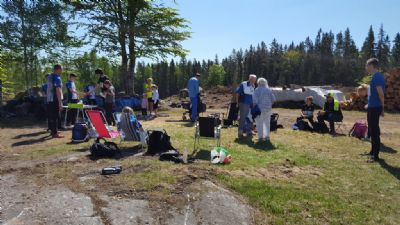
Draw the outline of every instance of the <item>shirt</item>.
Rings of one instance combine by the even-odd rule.
[[[189,97],[192,98],[198,97],[199,93],[199,82],[197,78],[196,77],[192,77],[188,82],[187,89],[188,89]]]
[[[157,103],[159,100],[159,95],[158,90],[153,90],[152,93],[152,100],[155,102],[153,103]]]
[[[377,87],[381,86],[383,90],[385,93],[385,87],[386,85],[384,77],[382,73],[378,72],[374,74],[370,83],[368,103],[368,107],[371,108],[375,108],[382,107],[382,103],[380,100],[379,95],[377,91]]]
[[[153,93],[151,89],[151,85],[152,87],[153,83],[147,84],[149,83],[147,83],[144,84],[144,89],[147,95],[147,98],[150,99],[152,98],[152,93]]]
[[[66,84],[66,86],[68,94],[68,100],[74,100],[78,99],[78,96],[76,92],[76,87],[74,81],[70,80],[68,80]]]
[[[309,117],[313,116],[313,111],[314,113],[315,108],[314,104],[309,105],[305,104],[304,104],[302,108],[302,111],[305,116],[311,116]]]
[[[98,82],[96,83],[98,83],[100,87],[102,92],[104,92],[106,90],[103,85],[105,84],[103,83],[107,80],[109,80],[109,79],[106,75],[102,75],[104,76],[99,77]]]
[[[253,84],[252,86],[249,81],[244,81],[246,82],[242,82],[238,89],[237,88],[236,93],[240,95],[239,99],[239,103],[249,104],[249,105],[253,103],[253,99],[252,98],[254,91],[255,88]]]
[[[105,103],[113,103],[115,99],[115,93],[114,88],[115,87],[111,86],[107,89],[105,89],[106,96],[105,97]]]
[[[86,87],[85,85],[84,91],[87,93],[89,93],[88,97],[90,98],[88,99],[96,99],[96,94],[94,90],[95,90],[95,87],[92,85],[87,85]]]
[[[255,88],[254,94],[252,97],[252,103],[256,104],[262,113],[263,112],[271,110],[274,102],[276,100],[274,95],[270,89],[264,86],[261,86],[256,89]]]
[[[49,75],[47,79],[47,102],[58,102],[58,100],[55,92],[55,88],[62,88],[62,81],[60,75],[53,73]],[[61,100],[63,99],[63,95],[61,95]]]

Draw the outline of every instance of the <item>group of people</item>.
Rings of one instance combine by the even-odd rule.
[[[62,70],[62,65],[56,64],[53,68],[53,73],[46,75],[46,82],[42,87],[42,91],[45,97],[45,102],[47,106],[48,128],[50,131],[53,138],[62,138],[63,136],[59,134],[58,130],[62,128],[61,121],[61,113],[64,108],[63,102],[64,98],[63,91],[63,83],[61,78]],[[96,69],[95,74],[99,77],[98,80],[97,85],[91,84],[85,86],[84,91],[87,104],[93,105],[97,105],[96,92],[98,92],[104,102],[104,109],[107,122],[110,125],[115,125],[115,120],[113,114],[112,115],[113,104],[115,100],[115,90],[111,82],[101,69]],[[64,84],[67,90],[67,103],[77,103],[80,101],[75,82],[78,76],[72,72],[68,77],[68,81]],[[67,125],[75,123],[76,117],[76,111],[73,108],[68,114],[67,121]]]
[[[272,111],[272,106],[276,99],[268,85],[268,81],[264,78],[257,78],[257,75],[251,74],[248,80],[242,82],[236,90],[236,103],[239,113],[238,139],[247,136],[252,137],[253,133],[252,128],[252,118],[254,118],[256,126],[259,141],[267,141],[270,137],[270,122]],[[371,158],[367,162],[374,162],[379,160],[380,144],[381,146],[379,124],[380,116],[384,116],[384,102],[385,80],[383,75],[379,70],[379,61],[375,58],[371,58],[366,63],[366,71],[373,77],[369,86],[368,101],[368,105],[365,106],[367,110],[368,130],[368,135],[371,139],[371,150],[365,154]],[[314,113],[315,109],[312,96],[307,97],[301,111],[301,115],[297,120],[306,120],[312,130],[319,131],[325,127],[328,132],[332,134],[336,134],[335,123],[343,121],[343,115],[340,103],[335,97],[334,93],[328,93],[326,96],[326,101],[322,110],[317,113],[317,122],[314,121]],[[201,75],[198,73],[189,80],[187,87],[192,107],[191,117],[192,121],[196,121],[198,116],[198,103],[200,98],[199,83]],[[329,122],[329,130],[326,125],[325,121]]]
[[[153,79],[149,77],[144,85],[144,89],[142,97],[141,107],[142,111],[142,116],[147,117],[155,117],[157,116],[158,108],[160,100],[159,97],[158,86],[153,83]],[[148,114],[147,112],[149,112],[149,116]]]

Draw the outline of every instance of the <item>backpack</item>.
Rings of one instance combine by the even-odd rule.
[[[86,124],[84,123],[76,123],[73,128],[72,131],[72,142],[78,143],[79,142],[83,142],[88,140],[88,128]]]
[[[148,147],[147,154],[152,155],[156,155],[154,154],[166,152],[170,150],[176,150],[172,145],[170,141],[170,137],[164,129],[160,129],[156,130],[149,130],[148,133]]]
[[[275,131],[279,128],[278,124],[279,114],[277,113],[273,113],[271,114],[270,125],[270,131]]]
[[[314,131],[319,133],[324,134],[329,133],[329,129],[325,123],[323,122],[319,123],[321,122],[316,122],[315,124],[314,122],[313,128],[314,126]]]
[[[176,150],[169,150],[169,151],[161,153],[159,157],[159,160],[162,161],[171,161],[177,163],[184,163],[183,156]]]
[[[113,142],[109,142],[104,139],[100,138],[98,138],[92,145],[90,148],[91,156],[95,158],[112,158],[116,156],[118,153],[121,157],[121,153],[120,150],[117,145]],[[103,144],[101,141],[99,140],[103,140]]]
[[[293,129],[295,130],[306,131],[312,131],[312,129],[307,121],[302,120],[304,119],[298,118],[296,123],[293,125]]]
[[[367,123],[364,121],[357,121],[353,126],[349,132],[349,136],[352,136],[360,139],[365,137],[367,133],[368,129]]]

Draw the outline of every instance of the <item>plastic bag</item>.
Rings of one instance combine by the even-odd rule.
[[[232,158],[228,150],[222,147],[215,147],[211,152],[211,163],[214,164],[229,164]]]

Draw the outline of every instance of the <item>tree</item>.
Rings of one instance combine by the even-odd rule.
[[[21,60],[23,64],[23,68],[25,88],[31,88],[35,80],[37,84],[37,74],[38,56],[40,51],[44,50],[48,52],[50,48],[73,38],[67,35],[67,23],[63,13],[63,6],[57,1],[48,1],[42,0],[32,1],[16,0],[14,1],[1,1],[0,6],[4,14],[0,18],[0,44],[5,49],[14,53],[15,58],[12,60]]]
[[[105,0],[100,4],[95,0],[71,1],[67,1],[81,17],[85,18],[90,22],[85,24],[92,38],[97,39],[97,46],[103,50],[110,53],[121,57],[121,74],[125,92],[128,94],[134,94],[134,74],[137,58],[142,57],[154,58],[163,57],[171,54],[175,56],[184,56],[187,51],[182,48],[180,42],[188,38],[190,34],[187,30],[187,21],[180,17],[177,10],[157,3],[157,1],[143,0]]]
[[[4,63],[4,57],[1,51],[0,52],[0,105],[2,104],[4,96],[6,98],[10,97],[13,92],[13,86],[12,88],[13,83],[11,79],[10,74],[6,71]]]
[[[376,57],[375,45],[375,41],[374,32],[372,26],[370,26],[370,27],[367,38],[365,40],[361,49],[361,58],[363,62],[364,62],[370,58],[375,57]]]
[[[383,68],[387,68],[389,63],[390,45],[390,41],[388,35],[386,35],[384,30],[383,29],[383,25],[381,25],[378,36],[378,39],[376,53],[376,57],[379,59],[381,67]]]
[[[392,63],[391,61],[392,66],[400,66],[400,33],[397,33],[393,42],[394,42],[394,44],[391,53],[392,59]]]
[[[218,64],[214,64],[210,67],[209,71],[208,86],[210,87],[220,85],[224,78],[225,74],[225,72],[224,67]]]

